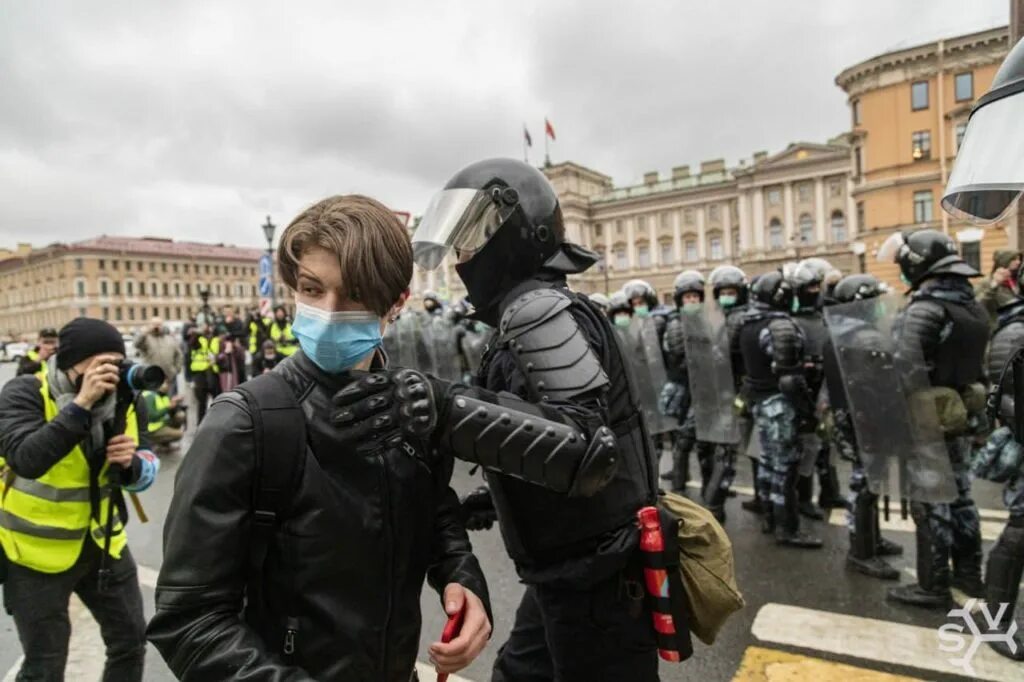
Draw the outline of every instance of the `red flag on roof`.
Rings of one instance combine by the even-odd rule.
[[[545,132],[548,137],[552,140],[556,139],[555,131],[551,123],[545,117]]]

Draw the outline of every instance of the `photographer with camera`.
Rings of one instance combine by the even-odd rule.
[[[71,628],[68,613],[69,596],[75,592],[99,623],[107,652],[103,680],[142,680],[145,651],[143,607],[135,563],[126,544],[124,499],[117,481],[129,492],[148,489],[160,467],[157,458],[148,450],[146,405],[131,388],[164,376],[158,368],[125,364],[125,345],[117,329],[100,320],[79,317],[59,330],[59,350],[38,374],[18,376],[0,390],[0,542],[8,565],[4,593],[6,609],[13,617],[25,656],[18,679],[63,680]]]

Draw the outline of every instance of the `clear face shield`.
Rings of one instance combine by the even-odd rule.
[[[429,270],[437,268],[448,253],[454,250],[459,262],[466,262],[479,252],[506,220],[518,204],[508,206],[499,204],[500,190],[497,195],[491,190],[483,190],[460,188],[443,190],[433,196],[413,235],[412,242],[414,261],[422,268]]]
[[[953,216],[981,224],[991,223],[1003,218],[1016,203],[1024,190],[1024,92],[1018,92],[983,105],[974,112],[970,119],[942,200],[943,207]]]
[[[880,263],[895,263],[903,250],[908,248],[906,240],[902,233],[893,233],[879,248],[876,255],[876,261]]]

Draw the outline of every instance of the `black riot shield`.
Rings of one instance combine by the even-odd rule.
[[[676,418],[661,414],[659,407],[659,398],[667,379],[663,355],[654,319],[648,316],[634,316],[629,327],[615,327],[624,358],[628,364],[627,368],[637,391],[637,396],[650,434],[655,435],[672,431],[677,427]]]
[[[956,498],[955,481],[928,378],[927,368],[919,348],[902,345],[893,328],[898,302],[888,296],[829,306],[824,311],[845,389],[857,442],[857,448],[871,491],[883,495],[896,495],[921,502],[944,503]]]
[[[455,329],[450,320],[442,315],[433,315],[430,319],[430,349],[432,357],[433,371],[438,378],[454,382],[461,381],[461,371],[456,340]]]
[[[735,390],[725,318],[717,308],[706,306],[698,313],[680,313],[680,319],[683,325],[687,370],[698,441],[736,445],[739,440],[739,430],[734,410]]]

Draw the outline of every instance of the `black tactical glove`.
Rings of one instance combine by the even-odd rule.
[[[459,499],[466,529],[472,531],[489,530],[497,520],[497,514],[488,486],[481,486]]]

